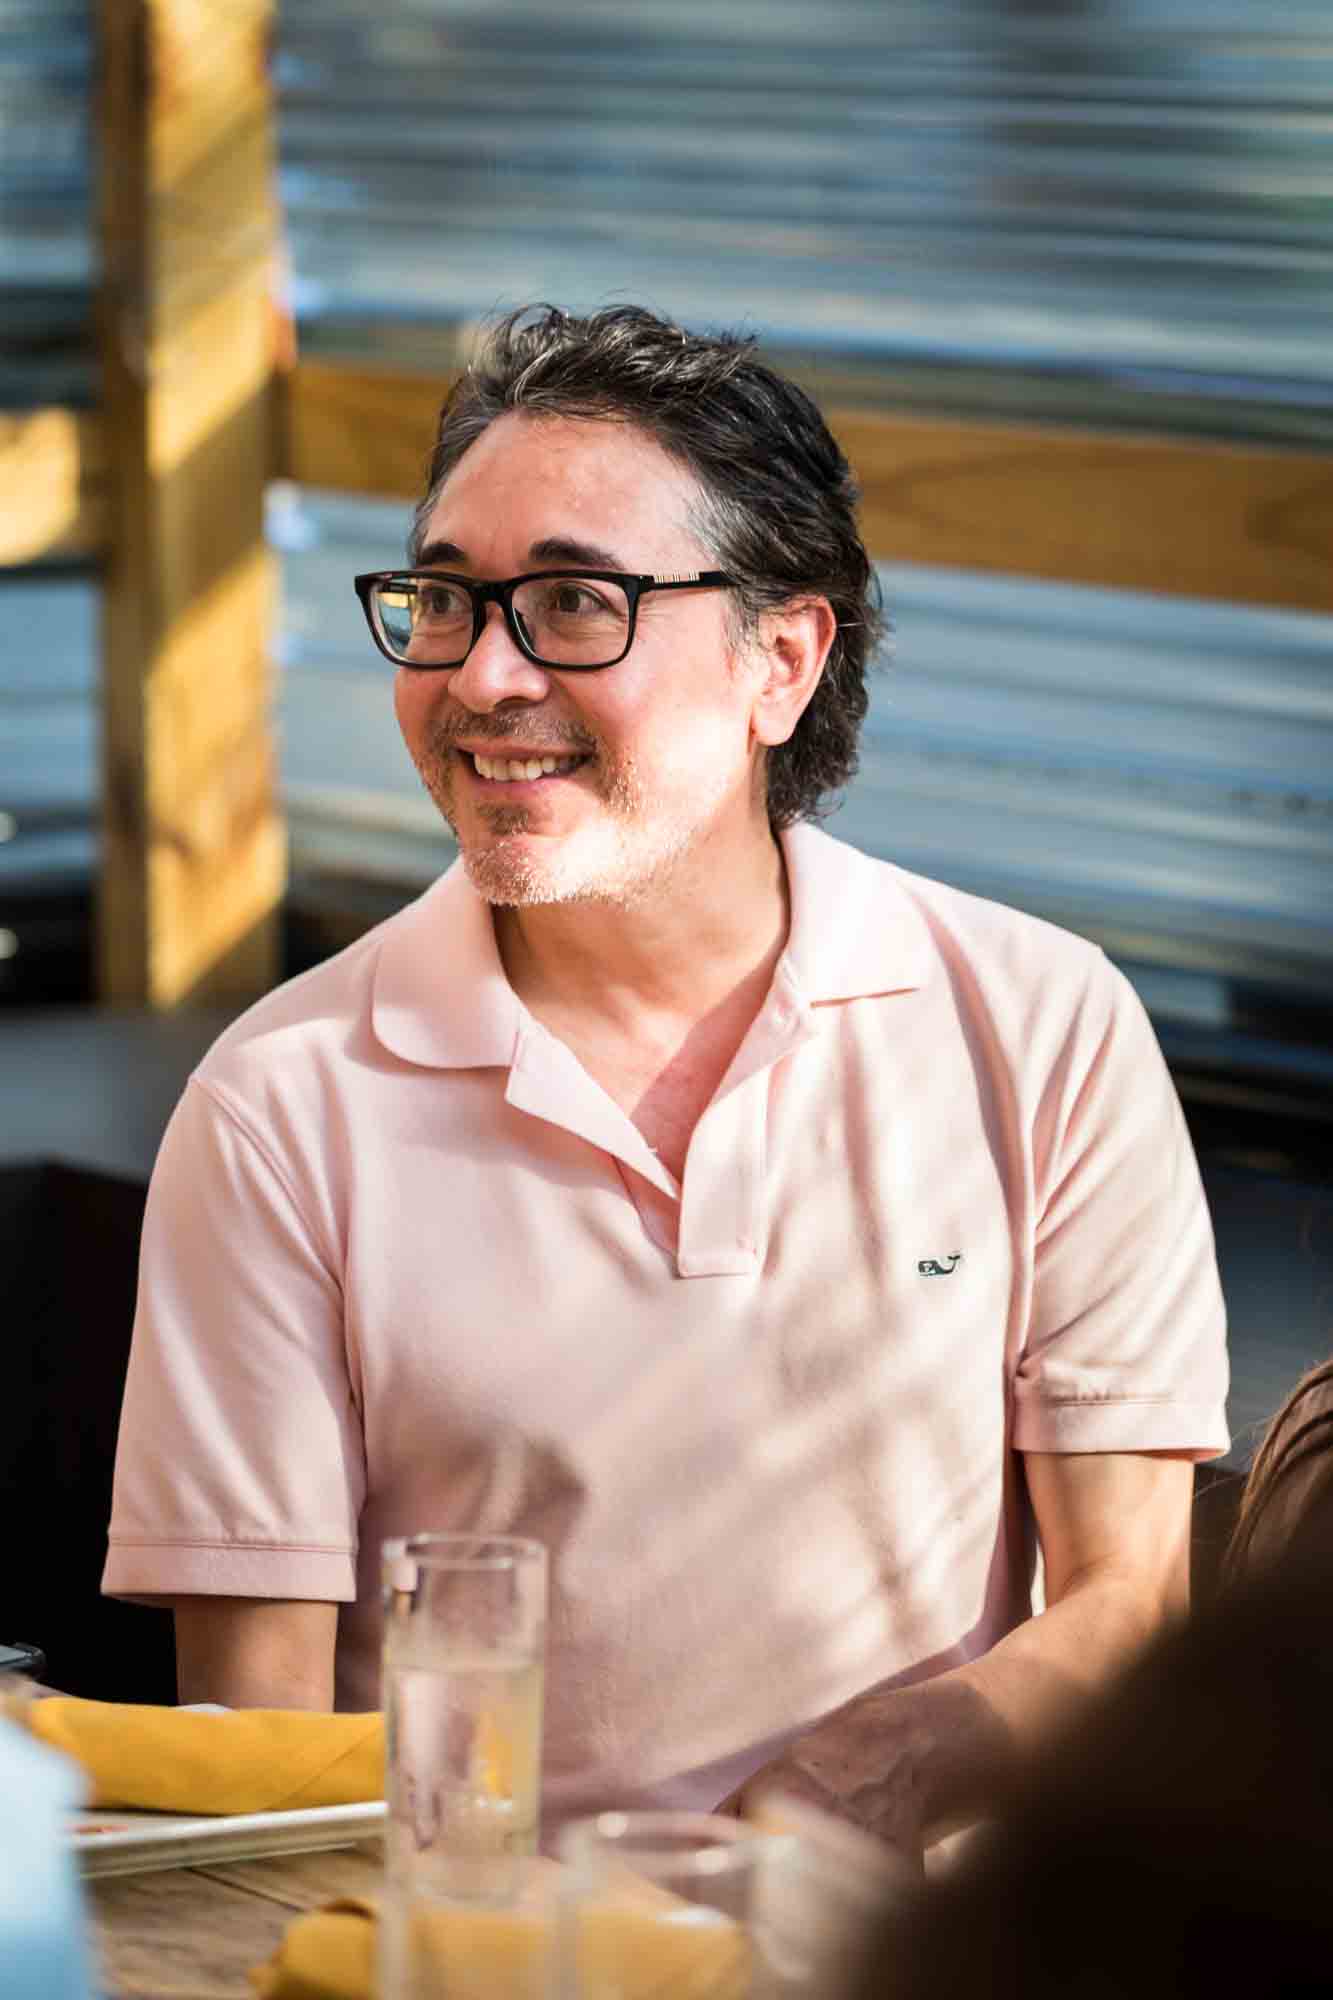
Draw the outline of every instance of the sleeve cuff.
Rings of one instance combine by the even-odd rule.
[[[1052,1403],[1019,1401],[1015,1411],[1013,1442],[1016,1450],[1054,1452],[1124,1452],[1163,1451],[1198,1461],[1219,1456],[1228,1451],[1230,1440],[1223,1408],[1215,1404],[1096,1399]]]
[[[131,1600],[191,1595],[353,1602],[356,1596],[355,1552],[290,1546],[243,1547],[223,1545],[111,1540],[101,1584],[102,1594]]]

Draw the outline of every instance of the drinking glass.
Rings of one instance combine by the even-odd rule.
[[[919,1881],[906,1861],[863,1831],[802,1800],[771,1790],[747,1802],[747,1821],[760,1832],[790,1836],[771,1849],[771,1863],[764,1869],[757,1921],[764,1931],[772,1994],[812,2000],[839,2000],[862,1989],[874,1951],[886,1928],[890,1912],[899,1907]]]
[[[770,1992],[761,1927],[756,1924],[762,1867],[775,1842],[734,1819],[704,1813],[633,1811],[606,1813],[570,1824],[561,1836],[560,1855],[565,1868],[558,1891],[554,1935],[552,2000],[755,2000]]]
[[[523,1538],[457,1533],[421,1535],[384,1544],[383,1700],[386,1734],[385,1890],[381,1922],[381,1984],[385,2000],[410,2000],[442,1993],[441,1967],[463,1934],[491,1937],[500,1951],[526,1963],[522,1937],[525,1875],[537,1841],[547,1573],[544,1546]],[[485,1990],[499,1994],[525,1989],[512,1965]]]

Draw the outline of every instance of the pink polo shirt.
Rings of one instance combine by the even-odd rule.
[[[1042,922],[913,876],[803,826],[784,836],[793,921],[767,1000],[693,1137],[679,1188],[625,1114],[520,1003],[503,975],[489,912],[456,866],[416,902],[335,958],[269,995],[226,1032],[193,1076],[165,1137],[150,1193],[104,1587],[117,1595],[196,1593],[341,1601],[336,1696],[342,1708],[376,1705],[380,1541],[415,1530],[482,1527],[542,1537],[553,1562],[545,1787],[552,1816],[633,1800],[711,1805],[790,1734],[874,1682],[920,1678],[981,1654],[1030,1611],[1033,1544],[1017,1452],[1163,1450],[1200,1458],[1226,1449],[1223,1312],[1208,1217],[1178,1103],[1141,1005],[1097,949]]]

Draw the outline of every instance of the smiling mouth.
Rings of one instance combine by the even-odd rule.
[[[589,761],[586,754],[559,756],[548,754],[535,754],[527,757],[491,756],[461,750],[460,754],[477,776],[492,782],[509,783],[532,782],[548,777],[566,777]]]

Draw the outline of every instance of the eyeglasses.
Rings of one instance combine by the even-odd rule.
[[[377,647],[394,664],[421,671],[460,667],[483,631],[488,603],[499,603],[511,638],[525,657],[540,665],[568,671],[596,671],[622,661],[633,644],[639,601],[651,591],[724,588],[734,580],[723,571],[654,575],[561,569],[530,573],[503,581],[482,583],[440,570],[408,570],[365,573],[355,577],[355,587]]]

